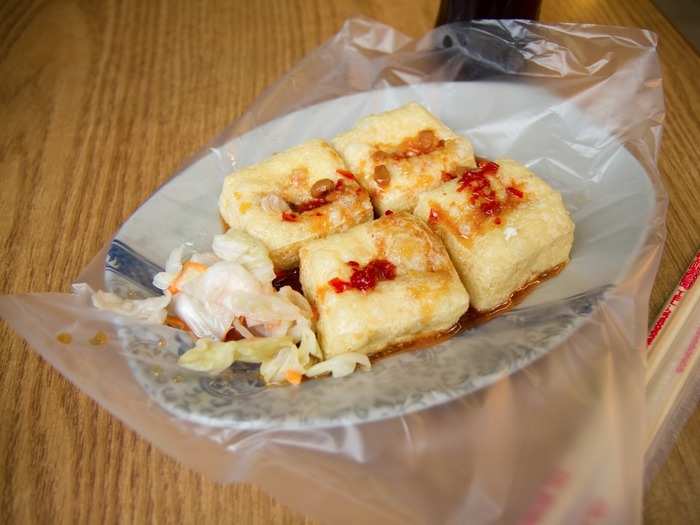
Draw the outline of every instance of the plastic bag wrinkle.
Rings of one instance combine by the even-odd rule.
[[[561,188],[578,224],[598,231],[587,243],[605,242],[619,226],[602,227],[596,221],[605,211],[624,206],[628,195],[618,194],[592,202],[590,189],[606,184],[603,174],[629,153],[643,166],[653,193],[654,212],[636,258],[606,290],[587,320],[568,338],[534,363],[471,394],[431,408],[375,422],[303,430],[219,428],[177,418],[154,401],[134,377],[134,362],[153,375],[175,374],[178,349],[192,343],[181,332],[162,326],[148,338],[118,316],[94,310],[81,295],[35,294],[0,297],[0,314],[55,368],[123,422],[180,462],[222,483],[244,481],[258,484],[282,502],[325,523],[576,523],[597,515],[598,523],[640,523],[644,453],[644,393],[642,352],[646,331],[648,298],[665,238],[664,222],[667,200],[656,165],[664,115],[662,87],[654,34],[646,30],[578,24],[549,25],[523,21],[487,21],[442,27],[415,41],[385,25],[362,17],[347,21],[339,32],[266,89],[246,112],[196,158],[214,153],[217,180],[240,164],[246,153],[227,142],[288,113],[342,96],[395,86],[419,86],[427,82],[479,80],[497,85],[530,85],[564,100],[539,113],[527,106],[514,108],[509,118],[472,123],[450,123],[473,140],[476,151],[507,157],[514,152],[534,169],[561,175],[573,183]],[[109,245],[95,257],[77,280],[106,290],[104,263]],[[585,171],[573,171],[559,155],[564,149],[588,160]],[[528,150],[527,129],[547,123],[552,137],[530,137],[538,147]],[[475,114],[509,100],[468,101]],[[279,126],[267,140],[297,135],[293,125]],[[98,329],[107,333],[107,342],[97,349],[88,342]],[[552,305],[552,315],[580,315],[571,302],[564,309]],[[186,213],[193,208],[188,195],[170,199]],[[69,349],[55,338],[59,331],[69,332],[74,340]],[[578,110],[597,126],[579,126]],[[157,354],[151,352],[161,336],[168,344]],[[368,101],[364,111],[381,111],[377,102]],[[199,246],[209,239],[181,239]],[[253,394],[241,392],[240,403],[248,402]],[[450,114],[436,99],[434,110]],[[576,130],[572,138],[556,131]],[[585,252],[586,242],[574,248]]]

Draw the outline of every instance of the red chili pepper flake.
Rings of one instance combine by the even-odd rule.
[[[363,268],[359,269],[354,269],[350,281],[354,288],[362,291],[366,291],[374,288],[380,280],[393,280],[396,275],[396,268],[394,264],[386,260],[377,259],[370,262]]]
[[[370,262],[368,266],[372,266],[380,272],[381,277],[385,280],[391,280],[395,279],[396,275],[396,266],[389,261],[383,259],[379,259]]]
[[[389,216],[394,214],[394,212],[393,211],[389,209],[390,210],[386,210],[384,213],[385,216]]]
[[[283,221],[292,222],[296,222],[298,219],[298,215],[294,213],[286,211],[282,213],[282,219]]]
[[[499,202],[495,201],[488,201],[480,204],[480,209],[482,213],[488,216],[497,215],[501,210],[501,206]]]
[[[457,191],[463,191],[467,190],[470,192],[469,203],[473,206],[477,206],[482,214],[488,217],[492,216],[495,217],[495,224],[501,224],[501,219],[497,217],[502,213],[504,204],[499,198],[492,186],[490,179],[486,176],[496,174],[499,168],[498,164],[484,159],[478,159],[476,168],[466,170],[459,178],[459,183]],[[510,186],[506,188],[508,194],[512,195],[519,198],[523,198],[524,193],[517,188]]]
[[[352,269],[352,274],[349,282],[338,278],[331,279],[328,284],[335,289],[335,293],[342,293],[349,289],[355,289],[363,292],[373,289],[379,281],[386,280],[393,280],[396,276],[396,268],[394,264],[386,260],[380,259],[376,259],[369,262],[366,266],[362,267],[355,261],[350,261],[347,263]]]
[[[487,172],[497,172],[500,166],[496,163],[485,159],[480,159],[477,163],[478,167],[483,169]]]
[[[314,198],[295,205],[291,205],[293,210],[298,213],[303,213],[317,208],[327,204],[326,198]]]
[[[339,178],[336,182],[335,189],[337,191],[343,191],[344,187],[344,180],[340,179]]]
[[[354,180],[355,180],[355,177],[353,173],[347,170],[341,169],[337,169],[336,172],[340,175],[349,179]]]
[[[360,270],[354,271],[351,277],[350,283],[352,287],[360,291],[367,291],[374,288],[377,285],[378,279],[374,272],[368,271],[364,270]]]
[[[329,281],[329,285],[334,288],[335,293],[342,293],[348,289],[352,287],[351,283],[343,280],[339,278],[334,278]]]
[[[435,223],[436,225],[439,220],[439,216],[438,211],[431,207],[428,218],[428,223],[434,225]]]
[[[496,173],[499,167],[497,164],[490,161],[478,161],[476,168],[466,170],[460,177],[460,183],[456,191],[462,191],[468,188],[474,193],[478,193],[482,191],[488,191],[493,192],[490,185],[490,182],[486,176],[487,175]]]
[[[508,192],[519,198],[523,198],[524,194],[522,191],[514,187],[510,186],[506,188]]]
[[[447,172],[443,171],[441,177],[442,181],[447,182],[456,178],[457,176],[449,172]]]

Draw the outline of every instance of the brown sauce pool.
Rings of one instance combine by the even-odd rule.
[[[299,278],[299,267],[288,270],[275,270],[276,278],[272,282],[273,287],[278,290],[285,286],[289,286],[303,295],[303,293]]]

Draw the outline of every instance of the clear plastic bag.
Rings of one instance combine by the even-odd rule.
[[[251,108],[187,168],[177,184],[189,184],[186,195],[175,195],[167,185],[159,193],[172,214],[189,214],[201,207],[216,215],[217,188],[230,168],[259,160],[270,152],[315,135],[326,136],[338,131],[329,114],[360,116],[400,93],[388,89],[407,85],[409,95],[444,117],[452,112],[441,101],[439,82],[467,82],[446,88],[474,119],[465,125],[445,119],[472,140],[479,155],[517,158],[554,184],[574,212],[580,243],[558,287],[542,288],[520,312],[493,322],[490,334],[529,334],[522,326],[531,311],[553,318],[569,315],[583,319],[569,324],[564,339],[537,354],[537,346],[512,374],[502,367],[471,394],[456,393],[402,414],[339,424],[244,429],[181,418],[162,406],[180,377],[171,348],[189,344],[177,331],[162,326],[148,329],[90,307],[88,297],[80,294],[32,294],[0,297],[0,313],[41,355],[82,390],[155,445],[184,464],[222,482],[245,481],[258,484],[285,504],[326,523],[629,523],[640,522],[644,460],[644,384],[643,359],[648,299],[663,245],[666,199],[656,167],[664,110],[655,34],[638,29],[567,24],[549,25],[519,21],[487,21],[440,27],[417,41],[368,19],[352,19],[333,37],[262,94]],[[105,259],[115,257],[113,243],[98,254],[79,279],[97,289],[119,289],[119,282],[105,280]],[[337,97],[376,90],[372,96],[346,99],[342,107],[320,106],[306,130],[278,117]],[[545,106],[509,98],[507,88],[528,85],[561,101]],[[623,170],[628,157],[639,166],[643,177],[619,186],[603,174]],[[617,260],[613,244],[619,233],[638,227],[643,235],[622,252],[636,256]],[[144,240],[167,227],[173,215],[148,216],[141,214]],[[493,99],[467,100],[454,95],[463,87],[484,85],[493,86]],[[427,357],[422,369],[405,357],[407,371],[430,374],[430,360],[455,349],[415,351]],[[204,244],[209,240],[194,223],[182,239]],[[164,246],[154,239],[152,259],[162,264]],[[577,310],[576,294],[590,298],[587,309]],[[563,160],[565,150],[582,162],[574,168]],[[636,196],[647,195],[639,220]],[[154,392],[144,383],[143,374],[150,374]],[[606,270],[617,277],[606,284]],[[259,147],[244,149],[255,138]],[[243,403],[255,400],[242,394]]]

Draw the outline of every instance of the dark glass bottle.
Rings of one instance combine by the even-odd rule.
[[[541,0],[442,0],[440,6],[436,23],[436,27],[453,22],[481,19],[521,19],[538,20]]]

